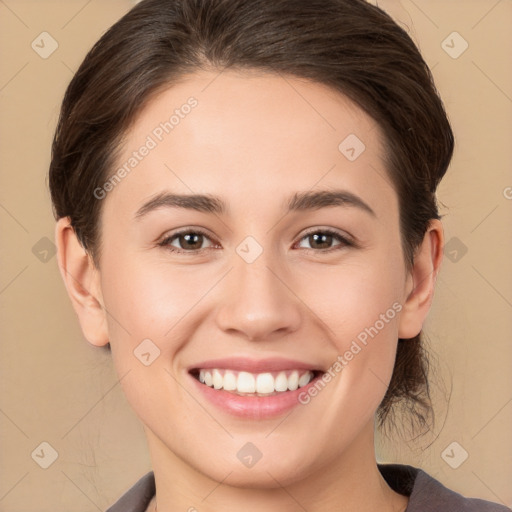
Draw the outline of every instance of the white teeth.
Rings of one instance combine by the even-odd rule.
[[[223,377],[219,370],[215,369],[213,371],[212,377],[213,385],[214,389],[219,389],[223,387]]]
[[[287,391],[288,389],[288,379],[286,376],[285,372],[280,372],[276,378],[275,381],[274,386],[276,391],[280,392]]]
[[[298,388],[299,380],[299,376],[297,371],[293,371],[289,378],[288,379],[288,388],[291,390],[295,390]]]
[[[314,374],[310,371],[294,370],[290,372],[281,371],[277,375],[269,372],[254,374],[245,371],[239,372],[229,370],[217,369],[206,370],[200,369],[198,377],[199,381],[206,385],[215,389],[222,389],[239,393],[265,395],[270,395],[279,392],[293,391],[308,384],[313,378]]]
[[[256,391],[259,393],[270,393],[274,392],[274,380],[273,376],[269,373],[257,374],[256,385]]]
[[[229,391],[236,390],[237,386],[237,379],[234,373],[227,371],[226,371],[224,375],[223,385],[223,389],[227,391]]]
[[[237,385],[237,391],[245,393],[254,393],[256,389],[255,383],[255,379],[253,375],[247,372],[240,372],[238,376]]]
[[[302,387],[306,385],[310,382],[311,379],[309,375],[308,374],[304,374],[299,378],[298,383],[298,387]]]

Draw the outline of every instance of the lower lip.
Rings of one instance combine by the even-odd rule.
[[[279,416],[298,406],[302,405],[299,401],[299,396],[303,393],[307,393],[309,388],[315,385],[316,381],[321,378],[321,373],[305,386],[293,391],[282,392],[271,396],[242,396],[220,389],[218,390],[201,383],[198,379],[189,374],[190,377],[198,387],[201,393],[213,404],[224,411],[235,416],[250,419],[267,419]]]

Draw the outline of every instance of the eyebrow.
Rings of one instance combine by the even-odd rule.
[[[295,192],[284,205],[289,212],[316,210],[326,207],[340,206],[345,207],[354,207],[366,212],[376,218],[374,210],[358,196],[346,190],[323,190],[319,191]],[[153,211],[162,208],[180,208],[193,210],[206,213],[223,214],[227,213],[227,207],[221,198],[207,194],[188,194],[182,195],[165,192],[157,195],[142,205],[136,213],[134,218],[139,219]]]

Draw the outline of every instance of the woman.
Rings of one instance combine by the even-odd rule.
[[[257,510],[360,511],[507,510],[504,506],[459,496],[416,467],[375,463],[374,425],[384,426],[397,404],[405,404],[419,427],[428,424],[430,405],[420,333],[432,301],[444,240],[435,194],[452,156],[454,137],[428,68],[410,38],[383,11],[361,0],[143,0],[101,38],[85,59],[66,92],[53,146],[49,181],[55,210],[59,267],[85,336],[92,345],[109,347],[127,399],[145,427],[153,468],[108,511]]]

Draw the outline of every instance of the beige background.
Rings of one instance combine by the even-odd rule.
[[[143,430],[121,392],[108,353],[88,345],[81,334],[51,252],[54,226],[46,180],[52,136],[64,90],[87,51],[105,30],[134,4],[128,0],[0,0],[0,44],[1,186],[0,191],[1,251],[0,283],[1,317],[0,433],[1,445],[0,512],[83,512],[103,510],[150,468]],[[433,383],[437,399],[437,421],[434,431],[414,442],[379,441],[378,459],[418,465],[459,493],[512,505],[512,374],[512,288],[511,284],[512,224],[512,67],[509,62],[512,45],[512,2],[508,0],[390,0],[377,2],[408,28],[430,65],[452,121],[457,143],[455,158],[440,190],[447,248],[432,310],[425,328],[437,360],[438,379]],[[58,42],[58,49],[45,60],[30,45],[45,30]],[[38,466],[41,442],[49,442],[59,456],[47,470]],[[457,59],[447,54],[462,49],[463,39],[449,35],[456,30],[469,46]],[[470,455],[457,469],[450,467],[461,460],[462,449]]]

